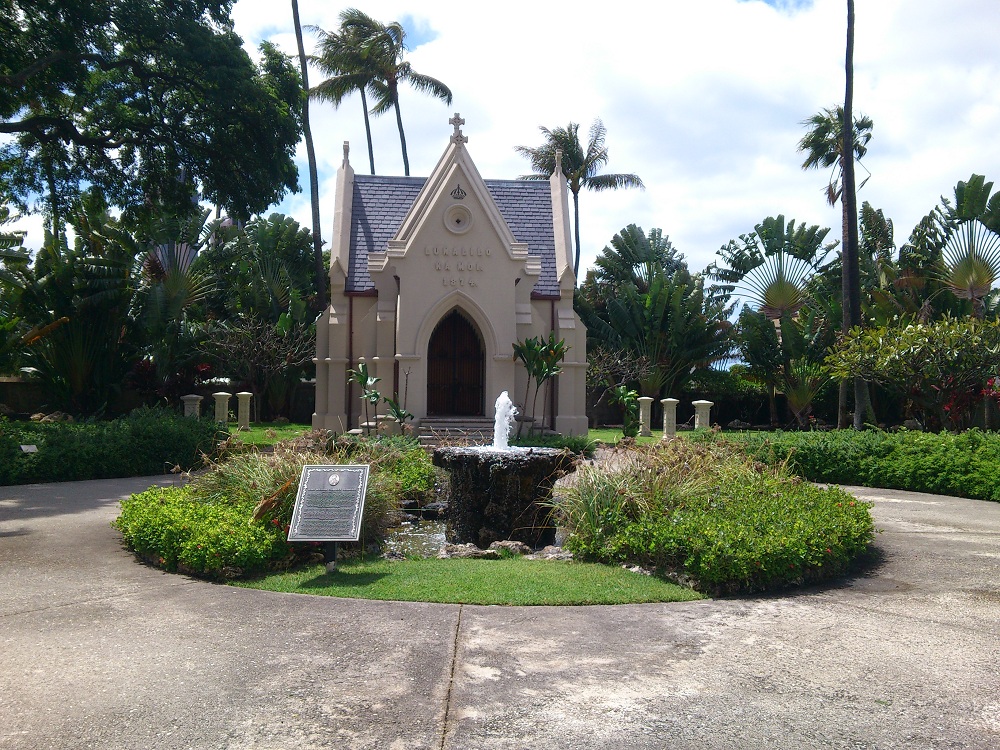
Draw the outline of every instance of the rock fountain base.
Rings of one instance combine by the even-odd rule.
[[[573,457],[569,452],[550,448],[445,447],[435,449],[432,463],[449,471],[451,491],[446,517],[448,541],[454,543],[471,543],[486,549],[493,541],[516,540],[535,548],[552,544],[556,532],[549,508],[543,505],[551,498],[552,488],[556,480],[573,469]]]

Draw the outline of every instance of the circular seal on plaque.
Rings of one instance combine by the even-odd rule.
[[[340,480],[340,474],[334,473],[329,475],[328,480],[329,486],[335,486],[339,484]]]

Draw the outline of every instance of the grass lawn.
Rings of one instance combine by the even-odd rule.
[[[259,447],[271,446],[279,442],[299,437],[311,431],[311,425],[305,424],[283,423],[251,423],[249,431],[238,431],[235,423],[231,423],[229,427],[232,435],[245,445],[253,445]]]
[[[615,604],[688,601],[704,598],[699,593],[656,578],[605,565],[558,561],[533,561],[516,558],[499,560],[433,559],[391,561],[382,559],[344,560],[335,573],[329,573],[319,564],[286,573],[273,574],[258,580],[235,582],[231,585],[266,590],[350,598],[510,606]]]
[[[606,445],[614,445],[623,438],[623,434],[621,429],[603,428],[598,429],[590,429],[587,437],[591,440],[596,440]],[[662,437],[662,430],[658,431],[652,430],[653,434],[649,437],[636,437],[637,444],[643,445],[656,444]]]

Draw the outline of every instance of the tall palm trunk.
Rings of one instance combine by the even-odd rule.
[[[401,116],[398,98],[398,88],[395,81],[390,78],[389,85],[389,93],[396,116],[397,126],[399,131],[404,169],[405,176],[410,176],[408,157],[405,136]]]
[[[371,175],[376,175],[375,171],[373,151],[373,145],[370,124],[369,114],[365,92],[363,87],[359,89],[363,108],[364,120],[366,132],[369,159],[370,165]]]
[[[324,311],[327,305],[326,292],[326,273],[323,262],[317,166],[309,119],[308,74],[307,59],[305,54],[297,0],[291,0],[294,27],[300,64],[303,91],[302,96],[302,110],[303,132],[306,145],[310,185],[310,193],[312,216],[312,231],[315,281],[317,296],[317,307]]]
[[[575,249],[574,272],[575,278],[579,279],[579,269],[581,253],[580,236],[580,225],[578,199],[578,195],[579,189],[573,191],[574,213],[574,231]]]
[[[844,325],[845,333],[849,328],[862,325],[860,295],[858,217],[854,159],[853,96],[854,73],[853,68],[854,37],[855,25],[854,0],[847,0],[847,43],[845,65],[846,82],[843,127],[843,203],[846,222],[846,242],[843,259]],[[860,377],[854,379],[855,404],[854,429],[862,429],[869,406],[867,383]]]

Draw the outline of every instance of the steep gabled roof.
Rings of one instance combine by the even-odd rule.
[[[346,292],[361,293],[374,289],[374,285],[368,273],[368,253],[385,250],[389,240],[395,236],[425,183],[427,178],[355,175],[350,233],[350,258]],[[560,298],[560,292],[556,269],[551,189],[548,181],[484,180],[485,184],[515,239],[527,244],[529,254],[540,257],[542,272],[531,293],[535,298]]]

